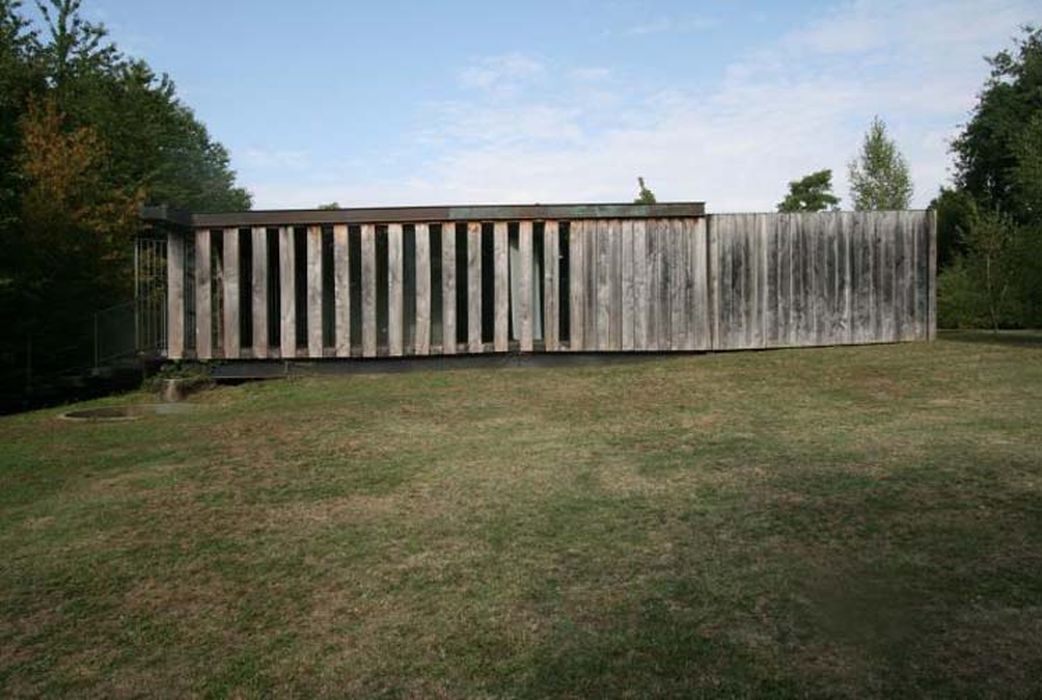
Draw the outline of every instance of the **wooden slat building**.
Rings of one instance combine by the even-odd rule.
[[[648,205],[620,204],[434,207],[246,212],[192,215],[159,208],[146,210],[145,219],[167,233],[167,358],[234,359],[362,358],[519,352],[646,352],[726,350],[929,340],[935,336],[936,225],[931,211],[707,214],[701,202]]]

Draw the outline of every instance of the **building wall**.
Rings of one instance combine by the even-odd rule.
[[[927,340],[935,330],[935,223],[927,211],[734,214],[656,218],[586,218],[563,220],[290,226],[216,229],[199,228],[187,234],[169,234],[169,357],[209,359],[360,357],[501,352],[630,352],[716,350]]]

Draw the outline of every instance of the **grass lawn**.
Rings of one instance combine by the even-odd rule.
[[[449,371],[277,381],[222,388],[197,397],[198,412],[106,424],[73,424],[45,411],[0,419],[0,695],[316,696],[513,697],[628,695],[1042,695],[1042,334],[943,334],[937,343],[671,357],[609,366]]]

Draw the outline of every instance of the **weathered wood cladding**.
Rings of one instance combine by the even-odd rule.
[[[544,220],[284,225],[194,229],[187,234],[171,231],[168,279],[169,357],[280,358],[364,357],[495,352],[651,352],[747,349],[929,340],[935,333],[936,233],[933,214],[920,211],[898,211]]]

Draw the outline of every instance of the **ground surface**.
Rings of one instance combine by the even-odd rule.
[[[456,371],[283,381],[224,388],[199,397],[199,412],[116,424],[70,424],[48,411],[0,419],[0,695],[357,695],[498,697],[721,694],[826,695],[1038,695],[1042,687],[1042,334],[949,334],[934,344],[800,350],[677,357],[619,366]]]

